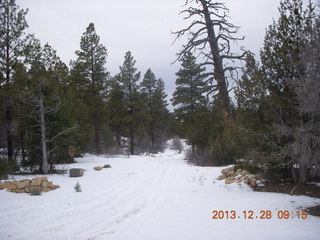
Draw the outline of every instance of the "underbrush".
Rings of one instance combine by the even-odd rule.
[[[0,179],[7,179],[8,171],[8,169],[7,164],[5,160],[0,160]]]

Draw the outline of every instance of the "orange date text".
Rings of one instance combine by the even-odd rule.
[[[244,219],[248,220],[259,219],[263,220],[274,219],[307,219],[308,216],[307,211],[303,210],[296,210],[292,211],[286,210],[278,210],[274,211],[268,210],[255,211],[251,210],[238,211],[234,210],[214,210],[212,213],[212,219]]]

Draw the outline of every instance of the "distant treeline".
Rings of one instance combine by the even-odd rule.
[[[182,64],[176,75],[176,89],[171,100],[176,110],[172,113],[168,112],[163,80],[156,77],[150,68],[142,77],[135,65],[136,61],[129,50],[126,54],[118,75],[112,76],[106,70],[107,48],[101,44],[92,22],[81,36],[80,46],[76,53],[77,59],[68,66],[61,61],[49,44],[43,45],[33,36],[25,36],[27,11],[19,9],[13,1],[3,0],[1,4],[0,27],[0,44],[1,48],[0,61],[0,129],[1,133],[0,146],[7,156],[3,162],[9,172],[21,165],[39,166],[42,173],[47,173],[53,164],[70,160],[72,156],[86,152],[116,154],[120,153],[135,154],[161,151],[167,138],[175,135],[186,139],[190,146],[186,157],[196,162],[215,164],[235,163],[252,170],[262,169],[270,178],[290,178],[301,183],[320,174],[320,19],[312,3],[304,7],[302,0],[282,0],[279,7],[280,17],[267,28],[265,39],[258,58],[248,50],[242,50],[240,54],[232,54],[230,42],[243,40],[236,36],[238,27],[229,22],[228,10],[224,4],[207,0],[187,1],[183,13],[186,19],[193,20],[189,26],[175,33],[178,39],[184,36],[186,41],[176,59]],[[229,94],[232,89],[235,93],[235,102],[230,99]],[[245,66],[239,70],[238,60]],[[233,89],[228,86],[231,79],[233,83]],[[242,73],[241,78],[235,73]]]

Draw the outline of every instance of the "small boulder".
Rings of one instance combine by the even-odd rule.
[[[41,182],[48,182],[48,178],[46,177],[39,177],[39,180],[41,180]]]
[[[250,180],[249,178],[244,178],[243,182],[244,180],[244,183],[249,184]]]
[[[10,182],[7,184],[7,188],[6,186],[7,190],[9,190],[10,191],[18,189],[18,186],[14,183],[16,182]]]
[[[9,185],[10,187],[12,183],[8,181],[6,181],[0,184],[0,190],[4,189],[8,189],[9,187]]]
[[[69,175],[71,177],[79,177],[83,176],[83,174],[84,170],[80,168],[72,168],[71,170],[70,168]]]
[[[23,189],[14,189],[12,190],[11,191],[11,192],[18,193],[25,193],[25,190]]]
[[[42,181],[42,179],[40,178],[34,178],[33,180],[32,178],[31,185],[32,186],[40,186]]]
[[[223,175],[228,176],[229,172],[234,171],[234,167],[228,167],[230,168],[222,169],[221,172]]]
[[[252,178],[249,180],[249,184],[251,187],[255,187],[257,182],[258,181],[254,178]]]
[[[18,182],[16,182],[16,184],[18,188],[19,189],[23,189],[28,186],[30,185],[30,184],[29,180],[22,180]]]
[[[242,181],[243,176],[241,175],[237,175],[236,174],[235,179],[239,179],[237,180],[241,179]]]
[[[226,179],[226,176],[224,175],[219,175],[221,176],[217,177],[217,180],[222,180]]]
[[[241,174],[244,176],[247,175],[251,174],[250,173],[250,172],[246,170],[243,170]]]
[[[29,192],[33,195],[37,195],[40,191],[41,194],[41,187],[36,185],[32,186],[32,184],[29,188]]]
[[[98,166],[94,167],[94,170],[99,171],[103,169],[103,166]]]
[[[235,175],[241,175],[242,171],[242,169],[238,169],[235,173]]]
[[[54,186],[52,181],[49,181],[47,185],[48,188],[50,188]]]
[[[235,181],[231,179],[230,179],[226,179],[225,182],[225,184],[231,184]]]
[[[45,181],[41,183],[41,187],[46,189],[47,187],[48,189],[48,182],[45,182]]]
[[[48,188],[42,188],[41,191],[44,192],[48,192],[52,189]]]

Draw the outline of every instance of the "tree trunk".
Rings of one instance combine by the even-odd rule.
[[[42,152],[42,166],[43,174],[48,174],[48,158],[46,140],[46,133],[45,118],[44,101],[44,97],[42,93],[40,97],[40,103],[39,101],[40,107],[40,113],[39,111],[40,117],[41,136]]]
[[[11,99],[11,95],[9,98],[8,105],[6,109],[7,128],[6,135],[7,133],[7,147],[8,153],[7,151],[8,156],[8,160],[10,168],[13,166],[13,136],[12,131],[13,133],[12,124],[12,114]],[[8,65],[9,67],[9,59],[6,60],[7,64],[6,77],[6,80],[7,90],[10,91],[10,71]],[[9,53],[9,46],[7,46],[7,57],[8,59]]]
[[[20,143],[21,141],[21,148],[22,160],[23,164],[26,160],[25,146],[24,139],[24,134],[21,134],[21,138]]]
[[[119,148],[123,147],[122,146],[121,141],[121,135],[120,134],[116,134],[116,140],[118,144]]]
[[[298,181],[298,179],[296,171],[293,165],[289,168],[291,168],[291,173],[293,181],[297,183]]]
[[[155,149],[155,138],[154,129],[154,125],[153,121],[151,121],[150,126],[150,131],[151,129],[150,133],[151,141],[152,151],[156,150]]]
[[[307,167],[305,163],[301,163],[300,161],[299,166],[299,184],[305,184],[307,181]]]
[[[200,0],[203,7],[203,13],[204,11],[206,25],[208,36],[211,52],[214,66],[214,78],[217,83],[217,87],[219,95],[219,99],[221,106],[221,111],[223,119],[225,125],[229,125],[232,121],[231,113],[230,102],[225,75],[222,58],[220,55],[219,45],[218,44],[218,40],[215,34],[214,28],[206,1],[207,0]]]
[[[155,149],[155,137],[153,131],[152,131],[150,135],[151,139],[151,143],[152,151],[156,150]]]
[[[131,155],[132,155],[136,154],[134,152],[134,134],[133,121],[132,117],[133,119],[133,109],[132,104],[129,108],[129,113],[130,119],[129,126],[130,142],[130,151]],[[129,101],[131,105],[132,103],[132,97],[131,95],[133,94],[130,94],[130,96]],[[130,88],[130,93],[131,91],[131,86]]]
[[[191,146],[192,152],[192,158],[195,158],[195,143],[192,143],[192,148]]]
[[[6,111],[7,125],[7,132],[6,130],[7,136],[7,145],[8,153],[7,151],[8,160],[10,167],[13,166],[14,162],[13,161],[13,142],[12,125],[12,111],[10,106],[8,106]]]
[[[100,129],[97,123],[96,119],[94,120],[95,124],[94,122],[95,136],[95,144],[96,152],[97,154],[101,154],[101,150],[100,137]]]
[[[136,154],[134,152],[134,131],[132,125],[132,123],[130,123],[130,151],[131,155],[132,155]]]

